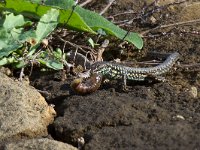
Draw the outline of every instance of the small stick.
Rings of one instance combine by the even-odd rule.
[[[83,7],[84,6],[93,1],[91,0],[86,0],[86,1],[80,4],[79,6]]]
[[[116,17],[122,15],[131,14],[135,14],[137,13],[131,10],[128,11],[124,12],[116,14],[115,14],[111,16],[110,17]],[[109,17],[108,17],[108,18],[109,18]]]
[[[91,52],[87,52],[85,57],[84,64],[84,70],[86,70],[86,64],[88,60],[87,58],[89,53]]]
[[[56,35],[60,40],[70,45],[71,46],[76,47],[74,48],[79,48],[81,50],[85,53],[88,53],[86,51],[82,49],[82,47],[76,44],[69,41],[65,40],[58,35]]]
[[[194,20],[186,21],[175,23],[164,25],[158,26],[154,28],[147,30],[139,34],[143,36],[148,33],[155,30],[165,28],[176,26],[181,25],[189,24],[193,23],[197,23],[200,22],[200,19],[196,19]]]
[[[109,44],[109,40],[105,39],[107,40],[104,40],[104,41],[98,50],[97,54],[97,58],[96,61],[103,61],[103,60],[102,56],[104,51],[105,51],[105,49],[108,45]]]
[[[183,64],[178,66],[178,68],[182,69],[182,70],[190,71],[191,69],[192,68],[193,69],[194,67],[194,70],[191,71],[200,71],[200,63],[195,63],[197,64]],[[196,68],[197,69],[195,69],[195,68]],[[189,69],[190,69],[190,70],[189,70]]]
[[[22,80],[24,76],[24,68],[25,67],[21,68],[19,79],[19,81],[23,81]]]
[[[103,15],[113,3],[115,0],[110,0],[106,7],[99,13],[99,15]]]
[[[47,91],[37,89],[37,91],[41,94],[46,97],[50,97],[51,95],[52,94]]]
[[[75,47],[77,50],[79,49],[83,52],[87,54],[89,52],[84,50],[85,49],[92,51],[90,53],[93,58],[97,58],[93,55],[95,55],[95,50],[87,46],[82,45],[78,45],[69,41],[65,40],[58,35],[56,35],[60,40],[70,45],[71,46]]]
[[[65,43],[69,44],[70,46],[80,49],[82,52],[87,53],[87,51],[85,51],[84,49],[90,50],[92,53],[96,53],[94,52],[94,49],[91,48],[87,46],[84,45],[77,45],[78,44],[72,43],[72,42],[63,39],[62,37],[59,36],[59,35],[56,35],[59,39]],[[83,48],[85,48],[83,49]]]

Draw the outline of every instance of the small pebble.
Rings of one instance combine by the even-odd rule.
[[[196,98],[197,98],[198,92],[197,88],[193,86],[192,86],[189,92],[190,92],[193,97]]]
[[[186,119],[181,115],[176,115],[176,118],[184,120]]]

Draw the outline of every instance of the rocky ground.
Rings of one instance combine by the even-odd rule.
[[[199,149],[200,143],[200,60],[200,22],[187,22],[200,18],[200,3],[197,1],[188,1],[184,3],[171,5],[152,15],[142,21],[137,20],[131,27],[127,26],[121,26],[126,29],[130,28],[136,32],[143,34],[144,44],[144,48],[138,52],[132,45],[127,45],[123,51],[123,58],[128,55],[125,59],[142,61],[149,60],[147,52],[155,51],[164,53],[171,52],[179,52],[181,56],[175,68],[166,74],[167,81],[159,83],[133,82],[127,83],[130,87],[129,91],[125,92],[119,88],[119,82],[115,81],[103,83],[97,91],[91,94],[83,96],[77,94],[69,87],[73,77],[68,75],[66,80],[62,81],[57,78],[57,72],[39,72],[35,70],[30,78],[30,83],[33,87],[29,86],[27,82],[22,83],[9,78],[5,74],[0,74],[0,92],[1,96],[0,103],[0,124],[1,128],[0,133],[1,148],[8,149],[19,149],[23,147],[27,149],[33,148],[34,149],[76,149],[78,146],[78,139],[83,138],[85,142],[82,148],[86,150],[97,149]],[[126,0],[117,0],[103,16],[108,17],[120,13],[131,10],[138,13],[143,7],[144,1]],[[110,45],[103,55],[105,59],[118,58],[121,51],[115,39],[110,39]],[[105,6],[106,2],[93,1],[84,7],[94,10],[99,13]],[[114,21],[119,21],[133,18],[133,15],[118,16]],[[158,6],[165,6],[173,1],[167,1],[161,0]],[[82,37],[70,42],[83,44]],[[170,26],[152,30],[157,25],[170,25]],[[36,89],[41,90],[45,99],[40,95]],[[51,104],[56,105],[53,108]]]
[[[23,82],[15,81],[4,74],[0,72],[0,111],[0,149],[13,150],[28,149],[32,148],[33,149],[64,149],[75,150],[76,148],[66,144],[56,141],[47,138],[48,132],[47,126],[53,122],[56,115],[54,108],[50,105],[48,105],[44,98],[35,88],[30,86],[28,82]]]

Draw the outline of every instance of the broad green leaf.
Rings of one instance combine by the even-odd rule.
[[[64,9],[72,9],[72,8],[75,4],[74,0],[55,0],[57,1],[53,0],[46,0],[45,3],[45,5],[52,6],[58,6],[60,8],[64,7]]]
[[[7,57],[9,58],[5,57],[1,59],[0,60],[0,66],[1,66],[13,63],[15,60],[15,58],[13,57]]]
[[[23,29],[21,28],[15,29],[17,28],[13,28],[10,32],[10,34],[14,40],[18,41],[18,38],[21,34]]]
[[[25,15],[29,17],[37,18],[43,15],[44,14],[52,7],[60,10],[60,18],[59,23],[64,24],[68,21],[68,27],[78,30],[83,31],[94,33],[100,29],[102,29],[108,34],[116,36],[118,38],[123,39],[124,37],[127,33],[128,32],[124,30],[115,25],[103,17],[98,14],[88,10],[82,8],[78,6],[76,6],[75,10],[71,16],[72,11],[72,7],[74,4],[73,0],[46,0],[45,3],[47,5],[52,5],[51,7],[33,3],[23,0],[6,0],[6,8],[9,8],[13,9],[19,13],[23,13]],[[141,49],[143,46],[143,42],[139,34],[132,32],[131,32],[126,36],[125,40],[126,40],[133,44],[138,48]],[[69,17],[72,17],[68,20],[68,19]]]
[[[23,44],[19,41],[19,36],[21,35],[22,31],[23,28],[17,28],[25,24],[24,17],[21,15],[14,16],[12,13],[7,15],[6,16],[5,20],[3,24],[3,28],[0,29],[0,58],[5,57],[12,53],[12,52],[17,50],[18,48],[22,47]]]
[[[5,42],[7,39],[8,38],[8,34],[4,28],[1,28],[0,31],[0,50],[7,46],[7,43]]]
[[[55,9],[51,9],[51,10],[47,12],[47,13],[42,16],[37,26],[36,33],[36,38],[39,43],[43,38],[44,38],[48,36],[56,27],[58,23],[58,21],[59,11]]]
[[[3,58],[1,59],[0,60],[0,66],[2,66],[6,64],[7,64],[7,58]]]
[[[127,33],[128,32],[124,30],[115,25],[114,24],[103,17],[96,13],[85,9],[80,7],[81,6],[75,6],[77,7],[73,10],[76,12],[77,12],[90,28],[91,28],[95,31],[99,31],[97,30],[102,29],[108,34],[113,35],[121,39],[125,38],[124,37]],[[139,49],[141,49],[143,46],[143,41],[139,34],[132,32],[131,32],[126,36],[125,40],[132,43],[133,44]],[[57,6],[63,9],[66,9],[70,7],[73,7],[74,4],[71,2],[74,0],[67,0],[69,1],[63,0],[57,0],[56,2],[53,0],[48,0],[44,3],[46,4],[54,6]],[[55,2],[52,2],[53,1]]]
[[[28,31],[23,32],[23,34],[20,34],[18,38],[18,40],[22,43],[27,42],[25,41],[31,42],[29,41],[33,39],[34,40],[35,39],[36,41],[36,34],[35,30],[30,30]]]
[[[47,13],[42,16],[37,26],[36,31],[31,30],[26,32],[24,36],[23,34],[20,38],[27,41],[28,40],[29,42],[34,41],[36,41],[36,43],[32,45],[27,56],[30,57],[34,54],[40,42],[50,34],[56,27],[58,23],[59,11],[55,9],[50,9],[52,10],[47,11]]]
[[[38,61],[42,64],[48,67],[49,68],[56,70],[64,69],[63,68],[62,57],[63,55],[61,50],[59,49],[55,49],[57,50],[53,51],[53,55],[48,52],[49,51],[43,51],[40,55]]]
[[[13,43],[15,42],[13,41],[14,42],[10,41],[8,42],[7,43],[8,46],[4,47],[1,49],[0,50],[0,58],[5,57],[3,56],[8,56],[8,55],[22,46],[23,45],[21,45],[18,43]]]
[[[14,67],[18,68],[22,68],[26,66],[28,64],[23,61],[25,60],[20,60],[22,61],[19,61],[13,64]]]
[[[55,6],[47,6],[35,3],[32,3],[35,1],[29,0],[6,0],[6,3],[4,8],[2,2],[0,2],[1,5],[2,3],[2,7],[0,4],[0,6],[3,9],[9,9],[10,11],[12,10],[15,12],[20,13],[27,17],[35,19],[39,19],[42,15],[46,14],[48,10],[50,10],[52,7],[60,11],[59,23],[64,25],[67,21],[70,16],[71,16],[71,18],[68,23],[68,27],[81,31],[91,32],[92,33],[96,33],[84,22],[80,16],[80,15],[75,12],[74,12],[72,16],[71,15],[72,10],[71,9],[65,10],[67,9],[62,9]],[[65,1],[68,2],[68,0]],[[70,3],[71,5],[71,2]]]
[[[16,39],[15,40],[11,34],[6,32],[5,29],[0,29],[0,58],[5,57],[3,56],[8,56],[8,55],[22,46],[21,42],[20,44]]]
[[[31,0],[31,2],[36,3],[40,3],[38,4],[42,3],[41,4],[45,1],[47,0]]]
[[[60,62],[56,60],[46,60],[48,61],[43,60],[42,63],[46,65],[48,67],[55,70],[59,70],[63,69],[63,64]]]
[[[21,26],[25,24],[24,17],[21,15],[14,16],[12,12],[11,14],[7,15],[6,14],[6,18],[3,24],[3,26],[6,30],[10,30],[19,26]]]

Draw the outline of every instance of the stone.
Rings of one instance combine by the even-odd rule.
[[[4,146],[4,150],[32,150],[30,149],[35,150],[78,150],[78,149],[68,144],[61,142],[45,138],[40,138],[42,139],[35,139],[23,140],[19,142],[13,142],[9,143]]]
[[[196,87],[194,86],[193,85],[189,91],[191,94],[193,98],[197,98],[198,94],[198,91]]]
[[[0,141],[18,140],[24,138],[22,137],[30,138],[42,136],[47,136],[47,126],[53,122],[56,113],[52,106],[49,106],[45,100],[37,90],[29,85],[19,81],[15,81],[8,77],[4,74],[0,72],[0,128]]]

